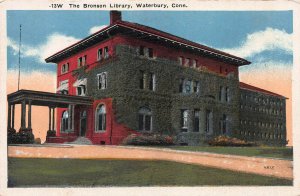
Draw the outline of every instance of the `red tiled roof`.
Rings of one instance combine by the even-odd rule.
[[[287,98],[282,95],[274,93],[275,92],[267,91],[267,90],[256,87],[242,82],[240,82],[240,88],[249,90],[258,92],[274,96],[282,98]]]
[[[49,62],[56,58],[64,53],[67,53],[81,44],[83,44],[89,40],[96,36],[100,36],[101,33],[106,31],[112,28],[117,26],[121,26],[127,28],[129,28],[140,31],[157,36],[162,37],[165,39],[168,39],[172,41],[178,42],[179,44],[183,44],[194,47],[199,48],[206,51],[229,58],[234,59],[239,61],[238,65],[246,65],[252,63],[244,59],[212,48],[185,39],[159,30],[154,28],[135,23],[124,21],[116,21],[116,22],[97,32],[91,35],[72,45],[58,52],[47,58],[46,57],[46,62]]]
[[[115,23],[120,24],[126,25],[128,26],[137,29],[150,33],[167,38],[193,46],[197,47],[210,51],[220,54],[237,59],[244,61],[246,61],[245,59],[229,54],[222,51],[217,50],[201,44],[193,42],[189,40],[179,37],[163,31],[147,26],[136,23],[129,22],[125,21],[118,21]]]

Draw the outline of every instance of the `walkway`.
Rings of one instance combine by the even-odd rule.
[[[243,172],[288,179],[293,179],[293,162],[288,160],[283,160],[266,158],[250,157],[218,154],[202,152],[192,152],[173,150],[161,148],[154,148],[119,146],[107,146],[85,145],[45,145],[33,146],[27,145],[29,146],[8,146],[8,157],[31,158],[68,158],[91,159],[123,159],[146,160],[163,160],[200,165],[211,167]]]

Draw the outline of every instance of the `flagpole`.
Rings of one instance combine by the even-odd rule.
[[[20,63],[21,49],[21,23],[20,26],[20,30],[19,45],[19,55],[18,64],[19,68],[18,73],[18,90],[19,92],[20,80]]]

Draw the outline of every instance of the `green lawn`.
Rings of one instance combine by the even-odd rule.
[[[171,147],[166,147],[175,150],[194,151],[207,152],[223,154],[239,155],[244,156],[254,156],[272,158],[276,158],[292,160],[293,158],[293,149],[289,147],[223,147],[203,146],[169,146]]]
[[[125,160],[91,160],[69,159],[36,159],[8,158],[8,165],[9,187],[17,187],[66,186],[80,186],[84,187],[97,186],[190,186],[213,185],[267,185],[285,185],[292,186],[292,181],[288,180],[251,174],[242,173],[225,170],[193,165],[164,161],[147,161]]]

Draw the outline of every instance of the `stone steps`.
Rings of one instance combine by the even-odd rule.
[[[92,143],[88,138],[84,137],[78,137],[75,141],[71,142],[67,142],[66,144],[79,144],[88,145],[92,145]]]

